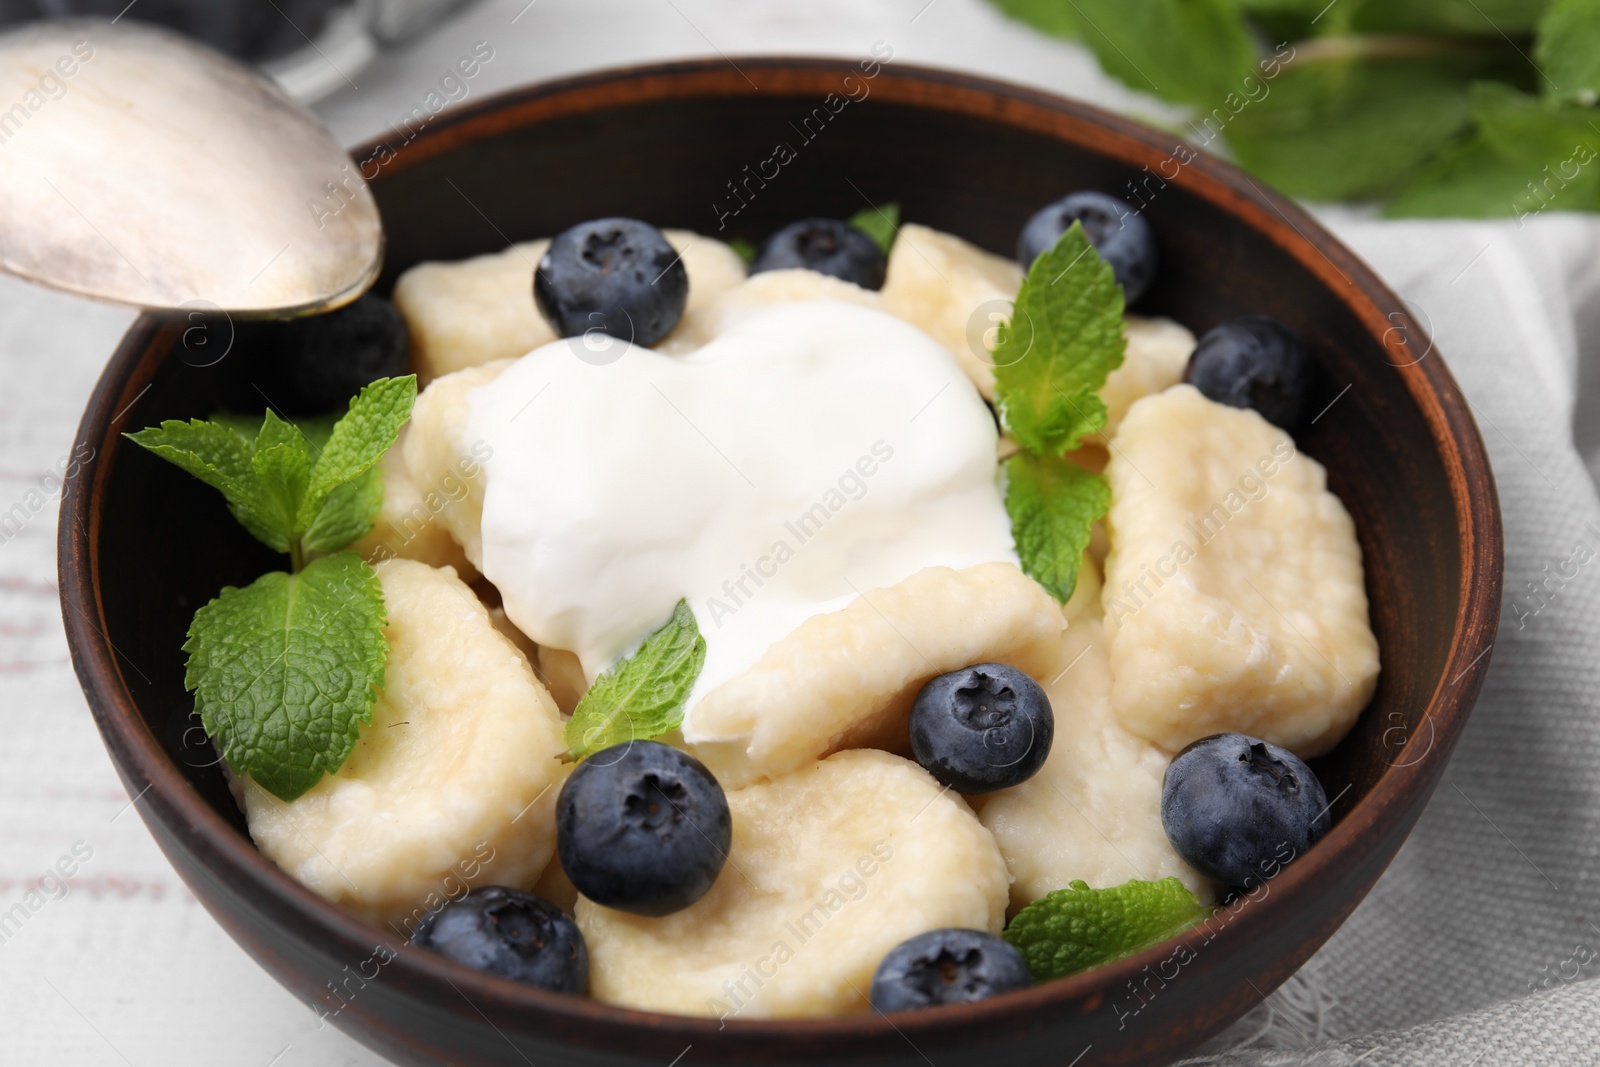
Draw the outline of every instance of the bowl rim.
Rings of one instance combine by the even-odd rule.
[[[99,512],[127,416],[150,387],[161,360],[146,357],[182,329],[171,318],[145,312],[132,324],[94,387],[75,439],[98,450],[91,477],[68,482],[58,524],[58,582],[69,649],[88,703],[117,771],[145,822],[185,841],[205,868],[297,937],[351,949],[376,943],[402,949],[385,967],[428,989],[450,985],[487,1021],[480,1003],[501,1012],[583,1023],[584,1044],[603,1049],[613,1028],[645,1029],[662,1038],[691,1044],[733,1034],[764,1043],[875,1039],[896,1033],[935,1042],[977,1023],[1026,1025],[1062,1011],[1094,1011],[1103,996],[1171,955],[1178,943],[1200,947],[1194,930],[1105,966],[970,1005],[886,1016],[876,1012],[817,1019],[719,1019],[636,1010],[537,989],[473,970],[430,952],[406,950],[404,939],[355,918],[290,878],[200,797],[142,719],[106,630],[99,589]],[[885,101],[992,120],[1066,141],[1136,169],[1184,150],[1190,155],[1173,181],[1269,238],[1337,295],[1379,343],[1413,358],[1396,367],[1438,450],[1456,512],[1462,573],[1458,609],[1445,666],[1418,724],[1430,723],[1428,746],[1416,759],[1389,765],[1319,845],[1272,879],[1274,891],[1230,919],[1236,949],[1258,931],[1283,923],[1303,886],[1334,877],[1337,869],[1375,850],[1383,814],[1420,806],[1436,785],[1484,679],[1498,623],[1502,578],[1500,509],[1487,454],[1466,400],[1424,333],[1412,324],[1405,305],[1366,265],[1303,210],[1231,164],[1178,137],[1078,101],[1007,82],[949,70],[885,61],[871,91]],[[842,58],[764,55],[622,66],[514,88],[437,116],[378,170],[379,176],[396,174],[460,146],[549,119],[636,104],[751,95],[820,97],[858,67]],[[350,149],[356,164],[374,161],[388,142],[380,136]],[[1420,730],[1413,730],[1400,755],[1419,745]],[[1364,895],[1364,889],[1345,907],[1340,924]],[[564,1027],[558,1038],[572,1043],[574,1030]]]

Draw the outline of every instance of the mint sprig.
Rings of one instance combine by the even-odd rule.
[[[376,380],[351,401],[348,413],[330,425],[318,418],[296,426],[267,411],[252,442],[244,416],[230,415],[211,420],[170,421],[125,436],[222,491],[234,516],[257,538],[273,550],[291,555],[292,570],[298,571],[311,551],[337,551],[364,534],[377,510],[371,486],[347,492],[370,506],[365,530],[358,523],[324,524],[312,545],[305,541],[335,490],[367,477],[394,442],[416,399],[416,376]],[[348,509],[352,502],[346,498],[340,507]]]
[[[1212,913],[1176,878],[1170,877],[1157,881],[1132,880],[1116,887],[1092,889],[1080,879],[1025,906],[1010,922],[1002,936],[1022,954],[1036,983],[1074,974],[1125,957],[1181,933]]]
[[[1547,90],[1561,98],[1580,101],[1586,98],[1592,107],[1594,94],[1600,93],[1600,0],[1552,0],[1538,23],[1534,55],[1548,81]]]
[[[890,202],[877,207],[864,209],[846,220],[848,224],[867,234],[887,256],[898,233],[900,218],[900,205],[896,202]]]
[[[301,532],[310,529],[331,492],[341,486],[355,481],[374,468],[394,443],[401,428],[409,418],[416,396],[416,376],[406,376],[401,378],[381,379],[366,386],[352,403],[347,414],[335,423],[310,473],[309,483],[296,518],[297,527]]]
[[[252,437],[253,418],[223,413],[211,420],[171,421],[126,436],[222,492],[232,513],[256,539],[290,558],[290,570],[267,573],[245,588],[227,587],[194,615],[183,649],[189,654],[185,679],[206,730],[231,765],[283,800],[293,800],[344,764],[370,715],[384,676],[386,615],[378,576],[357,553],[342,550],[370,529],[383,500],[378,464],[408,418],[416,395],[415,377],[377,380],[361,391],[338,421],[319,418],[293,424],[267,410]]]
[[[1076,221],[1051,248],[1036,258],[1020,288],[1010,321],[1000,329],[993,351],[997,399],[1006,429],[1024,450],[1006,462],[1007,487],[1005,501],[1022,570],[1064,603],[1073,592],[1082,555],[1090,539],[1092,525],[1110,506],[1108,481],[1060,458],[1079,445],[1083,436],[1104,429],[1108,412],[1099,394],[1110,372],[1122,364],[1126,343],[1123,327],[1124,297],[1110,267],[1095,250]]]
[[[657,737],[681,725],[685,702],[704,664],[707,646],[687,601],[679,600],[667,622],[648,637],[634,654],[602,673],[578,703],[564,731],[568,749],[563,758],[571,763],[614,744]]]

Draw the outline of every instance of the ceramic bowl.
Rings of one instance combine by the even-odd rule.
[[[1363,898],[1412,829],[1451,754],[1487,668],[1501,591],[1501,537],[1495,489],[1482,441],[1448,369],[1393,292],[1304,212],[1237,169],[1157,131],[1062,98],[957,74],[884,63],[871,78],[859,63],[753,58],[628,69],[527,88],[466,107],[353,153],[380,205],[389,244],[380,292],[414,262],[491,252],[601,215],[624,215],[751,241],[806,214],[845,217],[870,204],[898,201],[907,217],[1008,255],[1028,214],[1074,188],[1100,188],[1139,203],[1158,236],[1162,269],[1137,310],[1173,317],[1198,334],[1228,317],[1260,311],[1280,318],[1306,338],[1319,366],[1318,417],[1300,437],[1356,520],[1383,669],[1372,704],[1340,746],[1314,764],[1334,802],[1332,832],[1271,882],[1206,928],[1099,969],[970,1006],[905,1015],[786,1021],[675,1017],[632,1011],[516,985],[404,947],[301,887],[255,850],[182,685],[184,634],[193,611],[221,589],[282,565],[230,519],[217,493],[119,438],[124,431],[249,401],[259,372],[241,323],[235,352],[217,362],[186,320],[143,316],[130,330],[93,392],[78,437],[99,458],[65,493],[60,526],[60,587],[72,657],[107,747],[148,828],[200,901],[249,954],[320,1015],[401,1064],[667,1065],[672,1063],[894,1065],[1153,1064],[1191,1049],[1259,1003],[1320,947]]]

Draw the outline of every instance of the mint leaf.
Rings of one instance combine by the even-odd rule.
[[[340,416],[336,414],[310,416],[296,416],[292,423],[293,427],[299,431],[313,459],[320,453]],[[242,413],[221,409],[211,415],[209,421],[229,428],[254,446],[266,422],[265,413],[258,414]],[[283,422],[274,411],[275,421]]]
[[[311,526],[302,536],[304,551],[326,553],[339,551],[370,532],[384,499],[384,486],[380,468],[373,468],[356,480],[337,487],[329,495]]]
[[[301,535],[303,552],[331,553],[341,550],[370,532],[382,504],[384,491],[381,467],[375,466],[354,481],[338,487],[331,492],[309,528]],[[338,416],[312,416],[298,418],[293,424],[314,462],[325,446],[338,420]],[[248,441],[255,442],[266,420],[264,416],[218,411],[212,415],[210,421],[233,430]]]
[[[253,462],[253,447],[250,441],[224,426],[199,420],[187,422],[168,420],[155,427],[124,435],[130,440],[169,461],[222,493],[232,514],[256,539],[278,552],[288,552],[293,530],[283,520],[280,509],[262,495]]]
[[[1497,83],[1480,83],[1474,87],[1474,112],[1480,134],[1502,158],[1521,162],[1526,172],[1525,183],[1543,187],[1538,191],[1548,200],[1561,200],[1584,199],[1600,187],[1600,168],[1588,165],[1600,147],[1600,110],[1537,98]],[[1594,208],[1594,204],[1573,204],[1568,202],[1557,209]]]
[[[357,479],[333,490],[304,536],[304,546],[307,551],[331,553],[342,549],[369,533],[385,499],[381,462]],[[321,454],[340,418],[336,414],[297,419],[296,425],[305,436],[314,460]]]
[[[189,655],[184,686],[196,694],[196,709],[209,736],[215,739],[230,765],[285,801],[296,798],[343,764],[359,737],[359,724],[369,724],[377,689],[383,685],[387,647],[383,632],[386,620],[381,585],[374,571],[354,553],[343,553],[312,561],[300,574],[268,573],[245,588],[228,587],[196,613],[183,648]]]
[[[683,706],[704,664],[706,645],[687,600],[679,600],[667,622],[647,638],[635,654],[602,673],[578,703],[566,727],[567,761],[576,761],[599,750],[625,741],[651,739],[679,726],[683,718]]]
[[[1330,7],[1325,0],[1241,0],[1240,7],[1249,14],[1248,24],[1256,31],[1259,40],[1269,47],[1262,50],[1287,54],[1284,45],[1318,35],[1329,35],[1343,32],[1357,8],[1343,0]]]
[[[1544,83],[1546,92],[1563,98],[1577,98],[1587,93],[1591,102],[1595,93],[1600,92],[1600,0],[1554,0],[1539,23],[1533,54],[1548,81]]]
[[[254,445],[252,468],[256,478],[256,496],[275,527],[289,532],[291,538],[298,537],[302,531],[298,517],[307,488],[311,467],[311,459],[304,439],[299,430],[268,410]]]
[[[747,267],[753,262],[758,252],[757,248],[752,243],[741,238],[732,238],[726,244],[737,254]]]
[[[1243,79],[1253,71],[1256,58],[1255,47],[1235,0],[997,0],[997,6],[1013,17],[1051,33],[1081,40],[1095,55],[1103,69],[1137,90],[1208,108],[1221,105],[1228,93],[1240,91]]]
[[[1278,11],[1315,16],[1327,8],[1326,0],[1240,0],[1239,6],[1243,9],[1254,13]]]
[[[1082,20],[1074,16],[1073,9],[1067,0],[994,0],[994,5],[1012,18],[1030,25],[1048,34],[1069,39],[1078,39]]]
[[[1267,95],[1246,105],[1220,128],[1240,164],[1292,196],[1329,200],[1386,195],[1398,187],[1423,163],[1450,144],[1470,125],[1473,107],[1469,82],[1485,69],[1483,61],[1473,57],[1378,59],[1312,59],[1308,56],[1290,63],[1271,84]],[[1203,141],[1218,132],[1218,122],[1198,116],[1195,136]]]
[[[263,422],[263,416],[220,410],[211,415],[209,422],[230,429],[252,446],[261,430]]]
[[[1036,983],[1069,975],[1119,959],[1181,933],[1212,912],[1173,876],[1155,882],[1132,880],[1114,888],[1092,889],[1080,879],[1029,904],[1016,914],[1002,936],[1021,952]]]
[[[234,485],[250,481],[251,440],[230,432],[226,428],[203,420],[196,419],[191,421],[167,420],[156,426],[125,434],[127,438],[173,463],[226,495]]]
[[[1526,195],[1529,168],[1526,163],[1504,159],[1479,133],[1451,147],[1426,164],[1385,207],[1385,214],[1392,217],[1491,217],[1513,214],[1518,200]]]
[[[898,203],[891,202],[878,207],[864,209],[847,219],[848,224],[867,234],[887,256],[892,246],[898,231],[900,219],[900,208]]]
[[[1083,554],[1089,543],[1093,523],[1108,511],[1111,495],[1108,480],[1062,459],[1018,453],[1005,461],[1006,485],[1005,504],[1023,571],[1064,604],[1072,595]]]
[[[1074,222],[1051,249],[1036,258],[1021,286],[1010,321],[1000,328],[993,352],[997,398],[1007,429],[1023,448],[1039,456],[1058,456],[1076,447],[1081,437],[1104,427],[1107,411],[1098,393],[1108,374],[1122,364],[1124,353],[1123,296],[1109,265],[1092,248],[1079,222]]]
[[[416,377],[410,375],[397,378],[380,379],[366,386],[351,403],[348,411],[334,426],[311,469],[309,485],[299,512],[299,530],[308,529],[330,493],[339,486],[353,481],[372,470],[395,441],[400,429],[409,418],[416,396]]]
[[[279,446],[286,446],[293,450],[307,455],[308,470],[310,459],[307,441],[303,433],[296,425],[281,418],[275,411],[268,410],[263,413],[262,423],[256,435],[253,445],[256,452]]]
[[[1350,27],[1363,32],[1382,33],[1433,34],[1448,36],[1471,35],[1503,41],[1502,35],[1514,36],[1531,32],[1548,0],[1363,0],[1355,5],[1348,21]]]
[[[1546,210],[1600,210],[1600,168],[1595,162],[1600,153],[1600,115],[1594,109],[1533,97],[1497,83],[1477,83],[1473,92],[1476,133],[1430,162],[1387,208],[1391,215],[1423,215],[1524,216]]]

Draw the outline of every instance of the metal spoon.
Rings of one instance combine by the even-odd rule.
[[[67,20],[32,24],[0,37],[0,268],[31,281],[80,295],[153,309],[207,308],[247,314],[285,316],[334,308],[353,299],[372,283],[380,268],[383,238],[376,205],[350,158],[322,123],[263,75],[174,33],[133,22]]]

